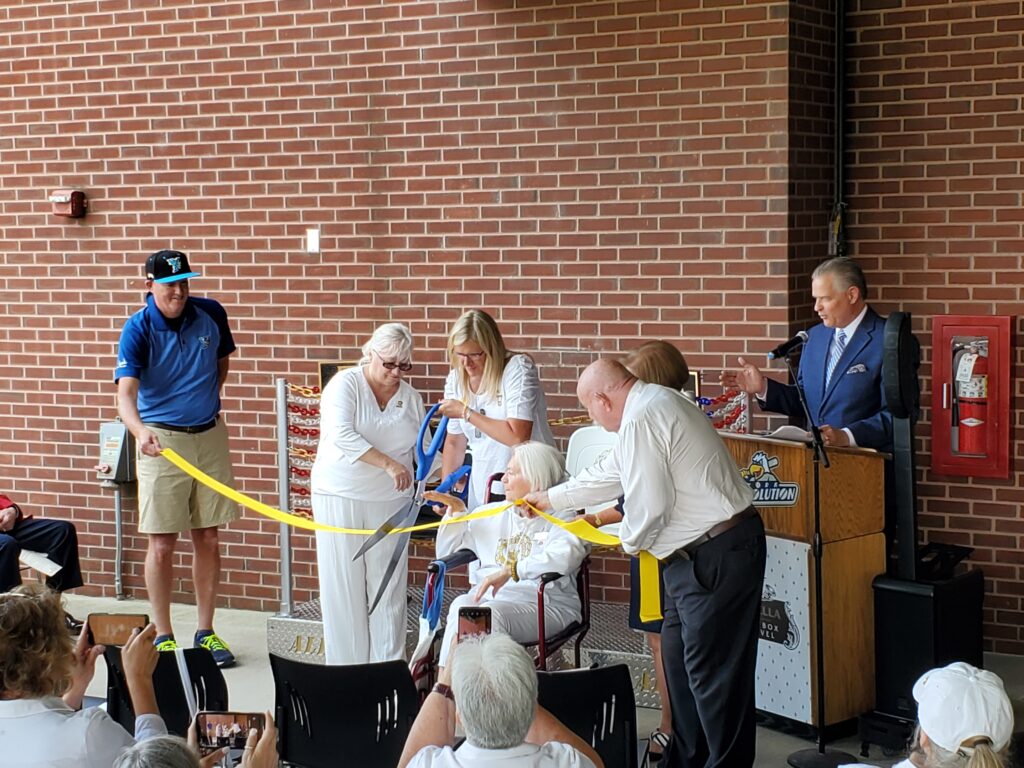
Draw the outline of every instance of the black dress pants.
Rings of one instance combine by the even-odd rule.
[[[755,710],[755,679],[761,596],[765,570],[766,548],[764,527],[760,516],[753,516],[696,549],[692,560],[674,559],[664,568],[665,608],[661,635],[663,662],[672,710],[673,740],[663,760],[672,768],[745,768],[754,765],[756,733]]]
[[[0,592],[5,592],[20,584],[19,556],[22,549],[41,552],[63,567],[57,574],[47,579],[47,586],[59,591],[72,589],[83,585],[79,559],[76,529],[71,522],[60,520],[32,517],[19,519],[13,529],[0,534]]]

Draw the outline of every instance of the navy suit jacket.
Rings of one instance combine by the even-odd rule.
[[[834,330],[819,324],[809,329],[799,366],[798,379],[804,388],[810,414],[817,426],[828,425],[834,428],[846,428],[851,431],[858,446],[886,451],[892,451],[892,416],[887,407],[882,380],[883,340],[885,321],[869,307],[867,312],[837,363],[827,390],[825,386],[825,370]],[[763,408],[800,419],[804,416],[795,386],[782,384],[770,379]]]

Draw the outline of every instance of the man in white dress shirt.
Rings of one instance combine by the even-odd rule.
[[[398,768],[499,768],[603,768],[604,764],[592,747],[537,704],[538,684],[533,660],[521,645],[504,633],[462,639],[452,650],[452,663],[439,672],[439,681],[425,700],[409,734]],[[467,739],[457,750],[453,749],[457,719],[462,724]]]
[[[666,766],[740,768],[753,765],[756,739],[754,691],[760,603],[765,564],[765,527],[752,504],[752,492],[740,475],[729,452],[704,413],[675,390],[639,381],[617,362],[603,358],[585,369],[576,391],[595,423],[618,434],[617,446],[605,458],[562,485],[526,498],[540,509],[577,509],[625,496],[621,534],[623,549],[631,555],[645,549],[664,562],[665,601],[662,652],[672,709],[673,740],[665,755]]]

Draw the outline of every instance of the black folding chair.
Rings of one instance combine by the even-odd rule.
[[[631,676],[627,665],[621,664],[607,667],[555,672],[538,671],[539,703],[572,731],[593,746],[607,768],[638,768],[638,754],[635,701]]]
[[[275,714],[278,731],[281,761],[304,768],[332,768],[342,763],[363,768],[395,768],[419,707],[419,702],[407,664],[402,661],[348,665],[324,665],[303,663],[271,654],[270,659],[275,688]]]
[[[161,652],[153,678],[158,709],[170,733],[185,737],[192,720],[175,653]],[[191,687],[198,710],[228,711],[228,689],[221,670],[217,667],[210,652],[204,648],[190,648],[183,651]],[[107,646],[104,655],[108,667],[107,701],[107,713],[130,733],[134,732],[136,715],[130,698],[119,647]]]

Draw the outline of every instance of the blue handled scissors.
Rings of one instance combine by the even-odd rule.
[[[416,486],[409,504],[387,519],[374,533],[369,536],[354,556],[353,560],[363,556],[367,551],[385,538],[396,529],[408,527],[413,524],[424,501],[423,496],[427,477],[445,437],[449,419],[445,416],[441,418],[439,426],[428,448],[424,450],[423,445],[430,421],[439,408],[440,402],[431,407],[420,426],[415,447],[417,461],[416,474]],[[370,608],[370,614],[376,608],[398,564],[406,550],[410,536],[409,532],[395,534],[396,545]]]

